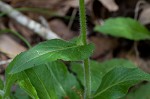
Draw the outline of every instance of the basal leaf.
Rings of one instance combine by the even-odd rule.
[[[78,45],[75,43],[69,42],[62,40],[57,39],[53,39],[53,40],[43,42],[32,48],[28,51],[23,53],[25,54],[23,55],[18,59],[17,60],[14,65],[12,71],[11,69],[11,74],[20,72],[27,69],[32,67],[35,66],[46,63],[47,62],[54,61],[58,59],[61,59],[67,61],[76,61],[84,59],[90,56],[93,50],[93,45],[89,44],[90,45]]]
[[[97,25],[95,28],[95,31],[99,32],[113,36],[118,37],[120,37],[132,40],[141,40],[150,39],[150,33],[147,28],[142,25],[137,21],[133,19],[129,18],[124,18],[118,17],[120,18],[111,18],[105,21],[105,23],[101,26]]]
[[[102,81],[98,89],[93,98],[96,99],[118,99],[124,96],[127,92],[129,88],[130,87],[139,82],[140,81],[146,80],[150,80],[150,75],[137,68],[132,68],[118,67],[120,68],[115,68],[109,72],[104,76],[103,75]]]
[[[104,62],[101,63],[94,61],[91,60],[90,63],[91,79],[92,93],[96,92],[96,91],[98,88],[101,82],[103,76],[108,72],[116,67],[122,67],[135,68],[136,66],[131,62],[127,60],[121,59],[114,59]],[[72,69],[76,74],[77,72],[77,77],[78,77],[82,84],[84,84],[84,79],[83,68],[81,63],[77,63],[73,62],[72,64],[71,62]]]
[[[31,83],[34,87],[36,91],[39,98],[40,99],[80,99],[80,96],[77,91],[80,91],[80,88],[78,83],[73,75],[69,73],[65,65],[61,62],[55,61],[56,62],[51,62],[45,65],[38,66],[25,70],[26,76],[30,81]],[[28,86],[27,82],[26,84],[25,82],[24,85],[22,83],[22,87],[23,86]],[[25,89],[29,91],[31,90],[27,89]],[[27,87],[23,87],[25,88]]]

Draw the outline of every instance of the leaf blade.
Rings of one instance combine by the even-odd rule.
[[[150,99],[150,94],[149,96],[150,88],[150,83],[142,84],[144,83],[140,84],[139,83],[138,88],[134,87],[133,86],[134,89],[128,93],[125,97],[121,98],[122,99]]]
[[[17,75],[18,80],[17,78],[17,81],[18,85],[22,88],[20,89],[24,89],[26,92],[27,93],[28,93],[31,98],[34,99],[39,99],[39,98],[36,91],[34,87],[31,83],[28,77],[27,76],[26,72],[24,71],[20,73]]]
[[[29,68],[33,67],[34,66],[40,65],[50,61],[54,61],[58,59],[62,59],[66,61],[76,61],[84,59],[90,56],[93,51],[93,45],[89,44],[90,45],[76,45],[75,43],[71,43],[66,41],[57,39],[52,39],[54,40],[47,41],[39,44],[33,48],[26,52],[24,52],[24,55],[18,59],[10,73],[17,73]]]
[[[114,59],[100,63],[92,60],[90,60],[90,64],[91,78],[91,84],[92,88],[91,86],[92,93],[96,92],[96,91],[98,88],[102,80],[102,78],[105,74],[111,70],[116,67],[121,67],[134,68],[136,67],[132,62],[127,60],[121,59]],[[73,62],[72,64],[71,62],[71,67],[74,72],[77,73],[77,77],[78,77],[82,84],[83,86],[84,84],[84,76],[82,64]]]
[[[6,69],[5,75],[6,77],[5,85],[4,86],[4,90],[3,88],[4,92],[4,97],[3,95],[4,99],[7,98],[11,97],[10,96],[10,93],[12,85],[17,81],[17,74],[9,74],[9,73],[12,69],[15,63],[23,54],[22,52],[19,56],[18,54],[14,60],[13,58],[13,60],[8,66]]]
[[[117,99],[123,97],[127,92],[129,88],[130,87],[135,84],[139,82],[140,81],[146,80],[150,80],[150,75],[137,68],[125,68],[119,67],[121,68],[116,68],[107,73],[102,79],[102,82],[100,86],[94,96],[94,99],[101,99],[99,98],[108,99]]]
[[[102,32],[101,33],[110,35],[116,37],[120,37],[128,39],[137,41],[140,40],[150,39],[150,33],[147,28],[142,25],[138,22],[137,21],[130,18],[125,18],[120,17],[116,18],[111,18],[105,21],[105,23],[101,26],[97,25],[94,30],[98,32]]]
[[[25,70],[25,71],[28,76],[28,78],[34,87],[37,92],[37,94],[39,97],[39,99],[60,99],[69,97],[71,99],[79,99],[79,97],[77,93],[72,90],[73,87],[79,88],[80,90],[80,87],[74,76],[67,71],[67,69],[63,63],[58,61],[56,62],[51,62],[42,66],[38,66]],[[28,91],[30,91],[29,89]]]

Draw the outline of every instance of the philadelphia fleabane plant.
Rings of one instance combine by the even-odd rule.
[[[87,41],[86,32],[87,29],[86,24],[86,13],[85,9],[84,0],[79,0],[80,9],[80,36],[72,40],[67,41],[60,39],[54,39],[40,43],[35,46],[27,51],[20,54],[16,56],[13,60],[8,66],[5,73],[6,79],[4,82],[0,81],[0,99],[14,99],[14,93],[13,95],[11,89],[14,84],[20,87],[29,97],[33,99],[118,99],[122,97],[127,93],[129,88],[139,82],[144,80],[149,81],[150,79],[150,74],[146,73],[137,67],[131,62],[127,60],[121,59],[114,59],[104,62],[100,63],[89,59],[92,54],[94,48],[93,44],[89,44]],[[69,72],[67,67],[64,61],[69,61],[70,68],[72,72]],[[22,99],[22,95],[18,98]]]

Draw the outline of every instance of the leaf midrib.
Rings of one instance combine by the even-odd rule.
[[[53,71],[49,68],[48,64],[46,64],[46,66],[52,75],[52,76],[55,80],[58,85],[64,94],[65,95],[67,96],[67,94],[62,86],[58,80],[54,75]]]
[[[43,54],[36,57],[32,58],[26,62],[22,64],[21,65],[22,66],[36,58],[37,58],[46,54],[56,52],[66,50],[72,48],[81,47],[79,46],[72,46],[74,47],[69,47],[60,49],[56,51],[56,50],[51,51]],[[16,67],[15,69],[18,70],[16,69],[20,68],[20,65]]]
[[[121,83],[125,82],[125,80],[123,81],[121,81],[117,83],[113,84],[109,87],[106,87],[106,88],[95,95],[93,96],[96,97],[101,94],[107,90],[112,87],[120,84]],[[132,80],[127,80],[130,81]],[[134,78],[134,80],[135,80],[135,79]],[[138,79],[137,78],[137,80],[138,80]]]
[[[51,99],[51,98],[44,84],[40,79],[35,71],[33,69],[33,71],[39,80],[41,84],[46,92],[49,98],[50,99]]]
[[[37,96],[37,92],[34,86],[32,85],[36,92],[36,97],[33,93],[32,95],[35,99],[39,99],[38,94]],[[26,75],[28,74],[24,71],[22,72],[27,76],[27,80],[32,84],[30,79],[29,76],[30,75]],[[27,87],[29,86],[25,83]],[[26,90],[25,89],[25,91],[26,91]]]

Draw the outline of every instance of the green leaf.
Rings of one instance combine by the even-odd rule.
[[[133,68],[117,67],[119,68],[115,68],[106,74],[102,79],[101,85],[99,87],[97,91],[94,96],[94,99],[118,99],[124,96],[127,92],[129,88],[130,87],[139,82],[140,81],[146,80],[150,80],[150,75],[137,68]]]
[[[31,83],[30,80],[27,75],[26,72],[22,71],[24,72],[19,73],[18,78],[18,82],[19,86],[23,89],[28,93],[31,98],[32,96],[32,99],[39,99],[35,88],[34,87]]]
[[[137,21],[133,19],[129,18],[124,18],[118,17],[120,18],[111,18],[105,21],[105,23],[101,26],[97,25],[94,30],[98,32],[99,32],[113,36],[118,37],[120,37],[128,39],[137,41],[140,40],[150,39],[150,33],[147,28],[142,25]]]
[[[80,99],[79,94],[75,91],[80,91],[80,89],[79,85],[77,81],[73,75],[69,73],[66,67],[62,62],[56,61],[55,62],[51,62],[47,64],[39,66],[38,66],[25,70],[26,76],[27,74],[26,78],[30,80],[31,83],[34,87],[37,92],[39,99]],[[24,83],[24,86],[28,86],[28,84],[26,83]],[[27,89],[25,89],[29,92],[31,90]],[[23,87],[25,88],[27,88],[28,87]],[[23,84],[21,85],[23,86]]]
[[[131,62],[127,60],[121,59],[114,59],[104,62],[101,63],[94,61],[91,60],[90,63],[91,79],[92,93],[96,92],[96,91],[98,88],[101,82],[102,78],[105,74],[111,70],[116,67],[122,67],[135,68],[136,66]],[[72,67],[71,67],[74,72],[77,73],[77,77],[78,77],[82,84],[84,84],[84,76],[82,64],[73,62],[71,64]]]
[[[0,99],[2,99],[2,98],[4,94],[3,87],[4,89],[4,84],[1,78],[0,79]]]
[[[150,99],[150,92],[149,94],[150,90],[150,83],[145,84],[139,85],[138,84],[138,88],[136,85],[137,88],[132,87],[135,89],[133,90],[128,94],[127,95],[126,97],[120,99]]]
[[[23,53],[25,54],[23,55],[18,59],[17,60],[14,65],[12,71],[11,69],[11,74],[20,72],[27,69],[32,67],[35,66],[43,64],[47,62],[54,61],[58,59],[62,59],[66,61],[75,61],[82,60],[88,57],[92,54],[93,50],[93,45],[89,44],[90,45],[78,45],[74,43],[69,42],[62,40],[57,39],[53,39],[53,40],[43,42],[32,48],[28,51]]]
[[[4,86],[4,84],[1,78],[0,79],[0,90],[2,90]]]
[[[4,91],[2,90],[0,90],[0,99],[3,99]]]
[[[17,55],[15,59],[10,63],[6,69],[6,74],[5,72],[6,79],[4,87],[4,99],[7,98],[5,99],[9,99],[11,88],[13,84],[17,81],[17,74],[9,74],[9,73],[12,69],[15,63],[19,58],[23,56],[23,53],[19,54],[21,55]]]
[[[21,57],[23,57],[21,56],[25,53],[21,53],[20,55],[16,56],[17,57],[13,60],[14,61],[10,63],[6,69],[6,74],[5,72],[6,78],[6,80],[4,88],[4,97],[3,95],[4,99],[6,99],[10,98],[11,87],[12,87],[14,83],[18,80],[18,76],[21,77],[23,73],[24,74],[26,73],[23,71],[20,73],[13,74],[9,74],[9,73],[13,67],[15,62]],[[34,98],[37,99],[36,96],[37,98],[36,93],[34,90],[34,89],[30,84],[30,82],[26,79],[23,80],[25,81],[20,81],[19,84],[22,85],[20,84],[25,83],[31,86],[28,87],[26,86],[24,87],[29,88],[32,93],[32,96],[30,93],[30,96],[34,99]]]
[[[11,99],[31,99],[25,92],[24,90],[23,90],[17,86],[15,92],[11,94]],[[32,99],[34,99],[33,97]]]

